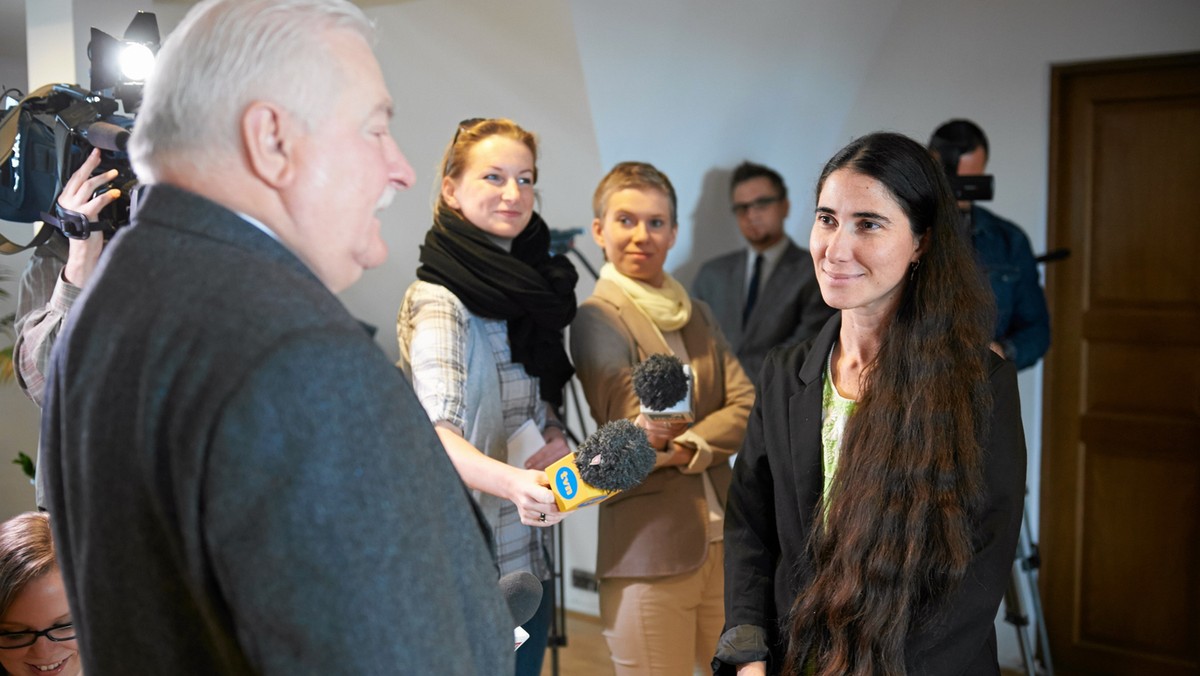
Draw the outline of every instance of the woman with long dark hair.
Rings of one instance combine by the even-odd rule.
[[[825,302],[840,310],[813,341],[772,352],[763,370],[758,399],[736,464],[726,518],[726,625],[714,664],[719,673],[846,674],[999,674],[993,622],[1012,565],[1022,512],[1026,458],[1014,366],[990,351],[990,299],[957,223],[954,199],[943,173],[921,144],[899,134],[875,133],[856,140],[830,159],[820,177],[810,247]]]

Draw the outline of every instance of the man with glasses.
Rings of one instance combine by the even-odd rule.
[[[745,161],[734,170],[731,182],[732,211],[749,248],[728,253],[706,262],[701,268],[693,284],[693,295],[709,304],[748,376],[756,383],[765,354],[776,345],[800,342],[817,333],[833,312],[822,299],[809,252],[795,244],[783,231],[790,206],[785,183],[777,172],[767,167]]]

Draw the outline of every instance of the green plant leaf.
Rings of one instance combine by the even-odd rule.
[[[35,465],[32,459],[26,454],[22,452],[19,452],[17,458],[12,461],[15,464],[19,465],[26,476],[32,481],[35,479],[36,473]]]

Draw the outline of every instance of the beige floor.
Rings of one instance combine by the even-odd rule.
[[[567,612],[567,631],[568,645],[558,650],[559,665],[558,676],[613,676],[614,672],[612,668],[598,618],[573,612]],[[541,676],[553,676],[552,655],[548,649]],[[1020,673],[1004,670],[1004,676],[1024,676]]]
[[[612,676],[614,672],[611,666],[609,654],[602,635],[599,619],[592,616],[567,611],[567,646],[558,650],[559,667],[558,672],[559,676]],[[548,650],[543,665],[542,676],[553,676],[552,659],[552,651]]]

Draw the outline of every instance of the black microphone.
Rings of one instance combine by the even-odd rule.
[[[634,367],[632,373],[632,382],[634,391],[642,405],[642,413],[646,418],[659,421],[690,422],[694,419],[690,402],[691,377],[686,367],[674,355],[654,354]]]
[[[526,571],[517,571],[501,577],[498,583],[500,591],[508,606],[513,622],[513,627],[519,627],[533,618],[541,602],[543,592],[543,588],[539,579],[531,573]]]
[[[580,444],[576,452],[568,454],[548,467],[545,471],[560,511],[570,511],[601,502],[617,492],[640,485],[654,468],[656,455],[644,431],[628,420],[622,419],[606,423]]]
[[[83,128],[80,132],[80,136],[92,146],[109,151],[125,151],[131,134],[127,129],[115,124],[104,122],[94,122]]]
[[[1046,263],[1066,259],[1071,255],[1071,250],[1068,248],[1059,248],[1047,252],[1041,255],[1035,257],[1035,263]]]
[[[655,466],[655,453],[644,431],[629,420],[621,419],[604,424],[580,444],[575,454],[575,462],[581,479],[595,488],[610,492],[628,490],[642,483]]]

